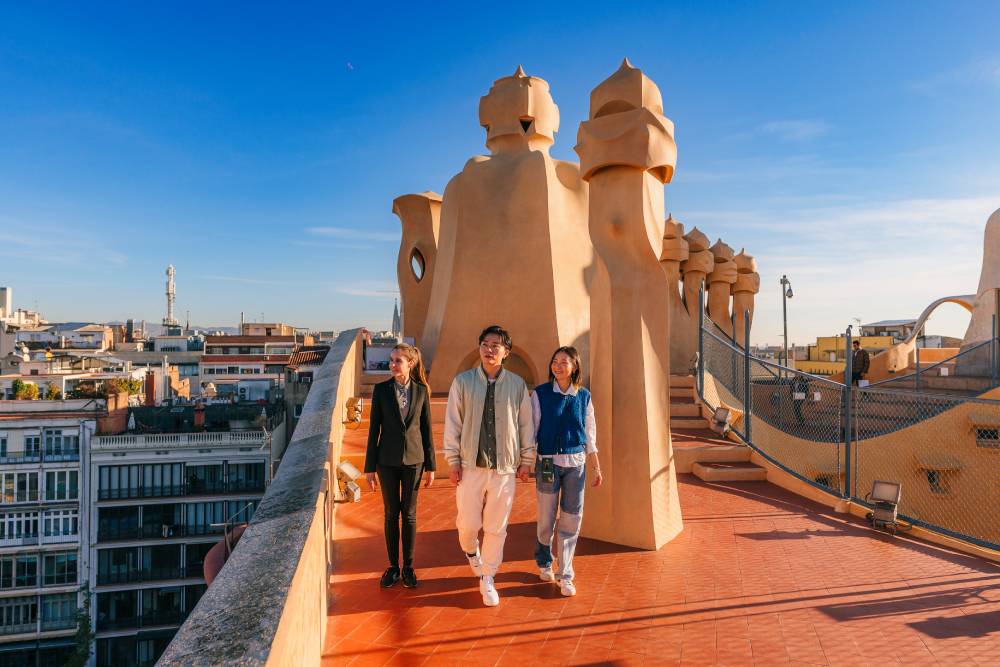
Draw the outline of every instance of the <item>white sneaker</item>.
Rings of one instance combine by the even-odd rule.
[[[466,555],[471,569],[476,577],[482,577],[482,560],[478,548],[476,554],[473,556]]]
[[[576,596],[576,588],[571,579],[563,579],[559,581],[560,591],[563,596]]]
[[[539,577],[541,581],[548,582],[554,581],[555,578],[553,570],[551,566],[546,567],[539,568]]]
[[[485,575],[480,578],[480,591],[483,598],[483,602],[485,606],[497,606],[499,603],[499,595],[495,587],[493,577]]]

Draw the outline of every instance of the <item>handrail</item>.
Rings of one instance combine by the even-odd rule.
[[[998,339],[988,339],[977,344],[941,361],[936,362],[925,369],[920,369],[918,365],[915,371],[902,375],[897,375],[875,382],[869,384],[868,387],[874,387],[926,374],[933,369],[944,364],[950,363],[965,355],[993,344]]]
[[[356,393],[361,371],[361,328],[340,333],[316,374],[294,434],[278,470],[232,555],[169,645],[157,664],[163,667],[222,665],[319,665],[326,628],[327,585],[331,560],[329,545],[333,532],[335,476],[344,430],[343,420],[347,399]]]

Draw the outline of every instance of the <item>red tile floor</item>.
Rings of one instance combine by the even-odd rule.
[[[385,566],[380,497],[367,492],[360,504],[339,507],[324,665],[417,664],[449,665],[671,665],[838,665],[933,664],[1000,665],[1000,566],[904,537],[892,538],[767,483],[708,484],[682,474],[679,488],[685,523],[683,534],[657,552],[645,552],[582,539],[576,557],[578,596],[563,599],[555,585],[538,581],[532,555],[534,540],[533,485],[519,484],[501,571],[497,577],[501,606],[486,609],[456,540],[454,487],[445,479],[420,492],[417,567],[420,584],[416,589],[379,589],[377,580]]]

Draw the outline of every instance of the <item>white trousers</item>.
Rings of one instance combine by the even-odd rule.
[[[466,554],[475,553],[480,546],[479,531],[483,531],[481,554],[483,564],[482,575],[495,576],[502,562],[504,545],[509,517],[515,493],[516,474],[498,474],[495,470],[476,467],[462,467],[462,479],[456,491],[457,511],[456,524],[461,547]]]

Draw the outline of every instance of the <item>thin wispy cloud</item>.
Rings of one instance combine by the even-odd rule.
[[[944,71],[912,84],[912,88],[920,93],[933,94],[957,87],[972,87],[985,88],[1000,91],[1000,54],[990,54],[969,61],[949,70]]]
[[[307,234],[320,237],[350,240],[356,241],[363,240],[385,242],[399,242],[401,233],[377,232],[359,230],[341,227],[323,226],[318,227],[309,227],[305,230]]]
[[[796,120],[782,120],[769,122],[761,125],[757,128],[757,134],[773,136],[785,141],[798,142],[807,141],[827,134],[830,129],[828,124],[819,120],[800,119]]]
[[[291,245],[313,249],[351,250],[370,250],[374,247],[369,244],[362,244],[346,242],[341,242],[335,243],[316,240],[290,240]]]
[[[94,261],[119,266],[124,265],[129,260],[127,255],[114,249],[106,242],[94,237],[80,235],[68,229],[46,224],[46,235],[35,235],[28,231],[32,226],[8,219],[0,219],[0,227],[7,229],[18,229],[27,230],[22,233],[16,232],[0,232],[0,256],[28,260],[42,264],[54,264],[67,265],[88,264],[93,265]]]
[[[294,282],[238,276],[233,276],[213,274],[205,274],[198,276],[203,279],[244,284],[269,285],[293,285],[298,284]]]
[[[390,300],[399,296],[398,286],[394,283],[387,281],[366,281],[352,284],[334,286],[334,291],[338,293],[350,296]]]

